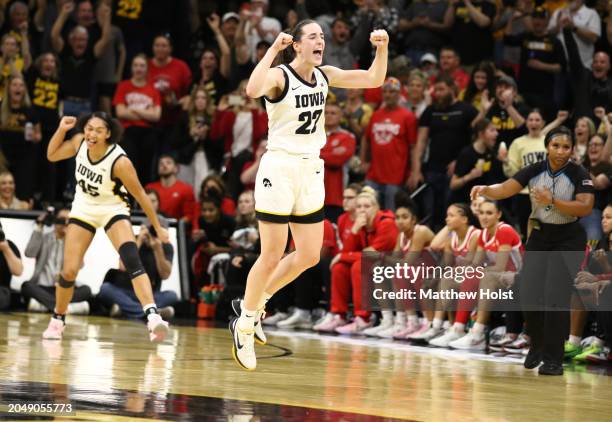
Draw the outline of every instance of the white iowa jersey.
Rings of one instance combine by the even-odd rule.
[[[129,198],[127,190],[118,179],[114,180],[112,178],[113,167],[118,158],[126,154],[120,146],[115,144],[110,146],[103,158],[97,161],[91,161],[88,154],[87,144],[83,141],[80,146],[76,156],[76,165],[75,176],[77,183],[75,195],[73,203],[73,208],[83,208],[113,205],[125,205],[129,208]]]
[[[279,68],[283,71],[285,79],[285,88],[277,99],[271,100],[264,96],[268,118],[268,150],[279,150],[294,154],[300,154],[319,155],[320,149],[326,144],[326,135],[324,127],[324,113],[325,103],[328,91],[328,79],[319,68],[315,68],[313,74],[314,81],[308,82],[304,80],[288,65],[280,65]]]

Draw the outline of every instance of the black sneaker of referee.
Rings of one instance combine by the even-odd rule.
[[[551,375],[556,376],[563,375],[563,368],[561,364],[554,362],[545,362],[544,364],[539,367],[538,372],[540,375]]]
[[[524,361],[524,367],[527,369],[532,369],[537,367],[542,361],[542,356],[541,352],[536,350],[533,348],[531,348]]]

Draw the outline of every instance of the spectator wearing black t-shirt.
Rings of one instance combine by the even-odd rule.
[[[71,1],[64,4],[68,4],[64,7],[72,10],[67,21],[62,29],[62,36],[65,40],[75,26],[81,26],[88,30],[89,35],[88,44],[88,49],[92,49],[95,44],[101,37],[101,28],[98,24],[94,12],[94,5],[92,1],[88,0],[80,0],[76,2]],[[105,2],[100,2],[98,3],[102,4]]]
[[[59,106],[61,95],[60,83],[58,71],[57,57],[52,53],[44,53],[35,60],[34,65],[27,74],[27,83],[33,108],[37,114],[40,122],[42,135],[41,151],[44,156],[49,141],[59,121]],[[42,157],[40,163],[41,169],[34,187],[36,191],[40,191],[44,201],[55,201],[57,197],[57,180],[58,166]]]
[[[609,109],[612,102],[612,78],[609,77],[610,65],[610,54],[603,51],[596,52],[593,56],[591,69],[584,66],[580,56],[576,42],[573,36],[573,30],[569,27],[563,28],[563,35],[568,57],[569,77],[571,81],[570,86],[573,98],[574,116],[588,116],[593,118],[595,108],[602,107]]]
[[[194,74],[194,85],[203,86],[214,103],[214,104],[218,104],[220,99],[229,92],[228,79],[224,76],[220,67],[221,59],[218,52],[210,48],[205,48],[200,59],[199,67]],[[186,101],[190,96],[186,96],[182,101]],[[229,68],[226,72],[229,73]]]
[[[40,142],[42,138],[40,125],[37,113],[32,107],[25,82],[22,75],[15,75],[10,77],[5,89],[5,94],[0,107],[0,145],[8,164],[8,169],[14,174],[16,186],[16,196],[23,200],[30,200],[33,196],[33,186],[38,166],[36,162],[42,157]]]
[[[222,213],[221,208],[221,201],[215,194],[207,197],[203,197],[200,203],[201,209],[201,214],[199,218],[199,230],[193,233],[192,238],[196,244],[197,249],[192,261],[193,269],[196,279],[195,291],[199,291],[202,285],[208,283],[208,277],[207,270],[210,259],[215,255],[219,253],[228,253],[231,249],[229,241],[235,229],[236,224],[233,218]]]
[[[508,76],[503,76],[498,78],[495,90],[495,98],[492,102],[485,94],[481,100],[481,107],[479,116],[485,115],[495,126],[499,133],[497,140],[498,147],[503,141],[508,148],[514,140],[526,133],[525,118],[529,111],[525,105],[517,100],[517,88],[515,80]]]
[[[482,119],[474,126],[475,139],[473,143],[462,150],[459,155],[456,161],[455,171],[451,179],[450,184],[451,193],[450,200],[451,203],[468,203],[470,200],[469,195],[472,187],[476,185],[495,183],[503,179],[494,177],[493,172],[493,167],[500,167],[501,163],[496,158],[494,152],[498,132],[494,125],[487,119]]]
[[[496,12],[496,7],[494,3],[484,0],[450,0],[449,5],[444,18],[444,24],[450,27],[450,31],[452,44],[459,54],[464,64],[471,65],[483,60],[492,58],[493,52],[493,36],[491,28]]]
[[[110,23],[110,8],[102,4],[99,16],[102,35],[92,48],[87,48],[90,36],[89,32],[85,27],[77,25],[70,32],[66,43],[61,34],[62,30],[70,12],[70,8],[65,4],[53,26],[51,33],[51,40],[54,51],[60,55],[61,73],[60,78],[63,91],[63,109],[64,115],[75,116],[91,111],[91,100],[93,84],[93,75],[96,59],[102,56],[110,39],[111,30]]]
[[[161,314],[170,319],[174,314],[173,306],[179,301],[175,292],[171,290],[161,291],[162,282],[171,275],[174,249],[171,243],[164,243],[151,232],[150,225],[142,225],[136,239],[139,255],[146,273],[150,279],[155,302],[159,309]],[[125,270],[123,263],[121,261],[119,270],[111,269],[107,273],[98,295],[99,300],[110,308],[110,316],[115,317],[120,315],[135,319],[144,317],[142,306],[135,294],[130,276]],[[154,192],[148,194],[155,209],[158,210],[159,198]],[[160,216],[162,226],[167,227],[167,221]]]
[[[560,41],[547,33],[548,13],[543,7],[537,7],[531,15],[532,21],[532,31],[514,35],[508,35],[508,26],[504,38],[505,45],[520,46],[520,71],[518,85],[522,96],[530,106],[539,108],[547,121],[553,120],[559,106],[555,101],[554,89],[556,76],[565,69],[566,63],[563,47]]]
[[[435,98],[432,105],[426,108],[420,118],[416,147],[412,156],[411,172],[408,182],[410,189],[414,190],[420,182],[425,182],[430,186],[426,191],[424,200],[425,209],[432,210],[434,214],[432,222],[434,226],[442,224],[448,198],[450,177],[455,171],[456,158],[461,150],[470,144],[471,128],[478,114],[477,110],[471,105],[456,99],[456,88],[453,79],[446,75],[441,75],[434,85]],[[429,142],[429,157],[422,170],[421,159]]]
[[[122,0],[112,0],[113,6],[113,23],[121,28],[126,40],[127,59],[130,63],[134,55],[145,52],[150,55],[155,37],[163,33],[169,35],[175,48],[173,52],[175,57],[185,60],[190,56],[191,51],[190,38],[192,14],[194,13],[191,6],[193,2],[189,0],[132,0],[128,1]],[[225,5],[221,7],[227,8],[232,6]],[[222,2],[211,2],[216,5]]]
[[[12,276],[18,276],[22,274],[23,270],[23,266],[18,248],[13,242],[5,238],[5,235],[0,224],[0,230],[2,233],[0,236],[1,239],[0,244],[0,310],[8,309],[10,305],[10,299],[11,295],[10,290],[10,284]]]

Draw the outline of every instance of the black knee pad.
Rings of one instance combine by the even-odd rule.
[[[133,279],[145,273],[145,271],[139,256],[138,249],[136,243],[132,241],[124,243],[120,246],[118,252],[123,263],[131,279]]]
[[[74,287],[75,283],[74,279],[73,281],[70,281],[66,280],[60,275],[59,275],[57,284],[61,287],[64,288],[70,288]]]

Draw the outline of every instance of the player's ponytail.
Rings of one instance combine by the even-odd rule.
[[[300,42],[303,34],[303,26],[313,23],[318,23],[313,20],[309,19],[305,19],[296,24],[294,28],[287,29],[283,32],[290,34],[293,38],[293,43]],[[296,56],[296,53],[294,49],[293,44],[282,50],[282,58],[281,62],[284,64],[287,64],[294,60]]]
[[[97,118],[103,121],[107,129],[112,135],[107,139],[107,144],[114,144],[118,143],[121,139],[123,132],[123,128],[117,119],[112,118],[111,116],[104,112],[100,111],[98,111],[88,114],[84,114],[79,117],[76,126],[78,131],[82,133],[84,132],[85,125],[93,118]]]

